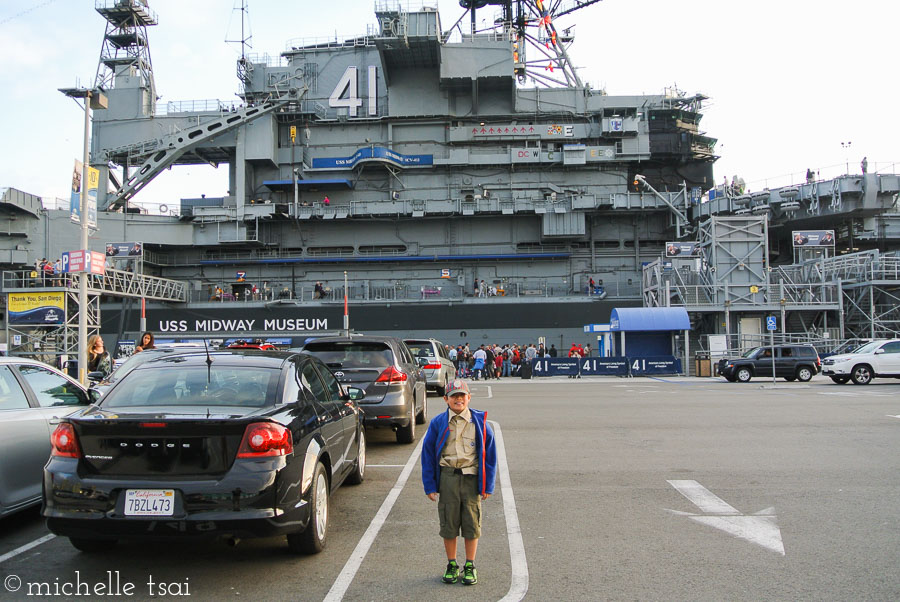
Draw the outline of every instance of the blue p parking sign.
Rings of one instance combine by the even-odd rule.
[[[767,330],[769,331],[773,331],[777,330],[777,318],[774,316],[769,316],[766,318]]]

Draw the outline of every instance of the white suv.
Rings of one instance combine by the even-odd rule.
[[[893,339],[870,342],[848,354],[835,355],[824,359],[822,373],[832,379],[835,383],[844,384],[851,380],[858,385],[869,384],[875,376],[900,378],[900,339]]]

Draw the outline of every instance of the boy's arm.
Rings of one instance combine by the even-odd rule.
[[[424,437],[420,461],[422,468],[422,478],[425,494],[429,496],[437,492],[438,488],[436,478],[436,465],[435,443],[436,435],[432,424],[430,424]]]
[[[486,436],[485,447],[485,492],[489,495],[493,494],[495,482],[497,463],[497,456],[493,430],[487,421],[485,421]]]

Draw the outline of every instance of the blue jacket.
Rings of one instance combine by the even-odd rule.
[[[445,410],[433,418],[430,423],[424,438],[421,458],[423,483],[426,494],[438,492],[440,477],[440,457],[449,433],[449,413]],[[487,422],[487,412],[470,409],[472,417],[476,430],[476,454],[477,458],[479,494],[493,494],[496,474],[497,458],[493,430]]]

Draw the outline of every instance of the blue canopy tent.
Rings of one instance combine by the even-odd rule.
[[[684,367],[688,365],[689,348],[688,333],[691,329],[690,319],[684,307],[655,307],[653,308],[613,308],[610,319],[610,331],[620,333],[620,347],[617,351],[617,355],[626,356],[626,343],[628,357],[639,356],[650,356],[673,355],[672,335],[682,330],[685,338],[684,351]]]

